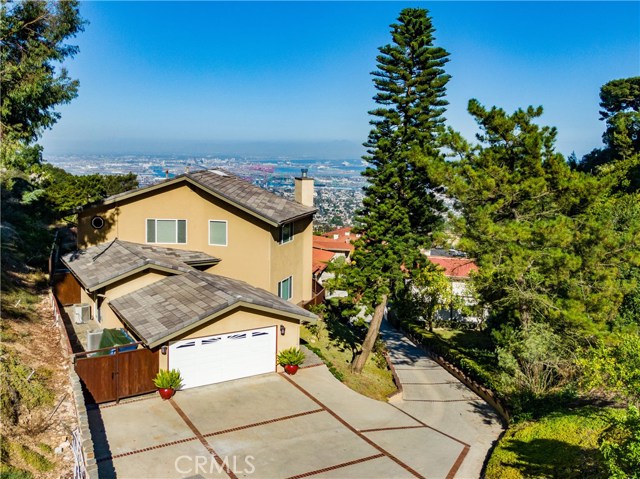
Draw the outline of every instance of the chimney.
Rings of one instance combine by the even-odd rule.
[[[295,201],[303,205],[308,206],[314,206],[314,202],[313,198],[314,194],[314,182],[313,178],[308,177],[308,168],[302,168],[300,176],[295,178]]]

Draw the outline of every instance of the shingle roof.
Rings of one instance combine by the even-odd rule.
[[[245,306],[271,310],[299,320],[315,321],[316,316],[300,307],[284,300],[267,291],[252,286],[242,281],[193,270],[187,273],[168,277],[125,295],[110,301],[110,306],[138,337],[150,347],[154,347],[201,323],[209,320],[233,307]]]
[[[153,185],[112,196],[103,200],[98,204],[108,204],[136,196],[147,191],[157,189],[166,185],[186,181],[199,187],[213,195],[237,207],[274,225],[279,225],[314,214],[318,210],[313,207],[305,206],[297,202],[272,193],[226,171],[219,169],[212,169],[187,173],[168,180],[163,181]]]
[[[86,289],[91,291],[145,269],[152,267],[183,273],[194,270],[191,265],[212,265],[220,261],[219,259],[201,252],[137,244],[116,239],[114,241],[67,254],[62,257],[62,261],[74,274]]]

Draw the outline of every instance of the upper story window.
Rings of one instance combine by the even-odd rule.
[[[221,220],[209,220],[209,245],[226,246],[228,241],[227,234],[227,221]]]
[[[290,276],[283,280],[278,283],[278,296],[285,300],[289,300],[293,297],[292,284],[292,276]]]
[[[280,228],[280,244],[284,244],[289,242],[293,240],[294,232],[293,223],[289,223],[282,225]]]
[[[186,244],[187,240],[187,224],[186,220],[176,219],[146,219],[146,237],[147,243],[178,244]]]

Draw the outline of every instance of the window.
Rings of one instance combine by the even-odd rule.
[[[146,234],[147,243],[183,244],[186,244],[186,220],[164,219],[147,219],[146,226],[147,229]]]
[[[283,299],[288,300],[292,299],[292,276],[290,276],[283,280],[278,283],[278,296]]]
[[[217,220],[209,220],[209,245],[227,246],[227,221]]]
[[[294,231],[293,224],[294,223],[289,223],[282,225],[280,229],[280,244],[288,243],[289,242],[293,240]]]

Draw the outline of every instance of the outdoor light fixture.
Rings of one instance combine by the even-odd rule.
[[[283,337],[285,335],[286,329],[284,325],[280,325],[280,333]]]
[[[167,345],[163,345],[161,348],[161,354],[166,355],[167,353],[167,349],[168,351]]]

